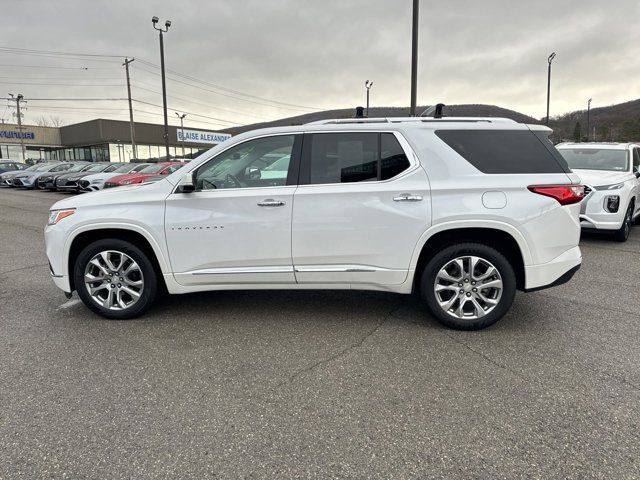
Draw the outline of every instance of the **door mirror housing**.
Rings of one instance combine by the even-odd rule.
[[[179,193],[190,193],[195,191],[195,176],[194,172],[188,172],[179,183],[176,192]]]
[[[247,172],[247,177],[251,180],[260,180],[261,178],[261,172],[260,168],[253,166],[252,167],[248,167]]]

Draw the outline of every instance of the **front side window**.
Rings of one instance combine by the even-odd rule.
[[[589,148],[563,148],[559,150],[561,154],[566,160],[571,169],[599,170],[604,171],[629,171],[629,157],[627,149],[611,149]]]
[[[286,185],[291,159],[294,149],[295,135],[282,135],[266,137],[250,140],[230,148],[210,160],[197,169],[196,176],[196,190],[211,190],[225,188],[241,188],[282,186]]]
[[[636,147],[635,147],[633,151],[633,168],[635,172],[636,172],[640,171],[640,148]]]

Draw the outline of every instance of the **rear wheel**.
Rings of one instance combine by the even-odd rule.
[[[634,203],[631,203],[628,208],[625,215],[622,225],[619,230],[615,231],[613,237],[615,241],[622,242],[626,242],[629,236],[632,224],[632,220],[634,207]]]
[[[105,239],[90,244],[80,253],[74,267],[74,281],[79,296],[88,308],[102,316],[111,319],[128,319],[141,315],[153,304],[157,291],[157,276],[150,260],[141,250],[128,242],[116,239]]]
[[[496,250],[483,244],[463,243],[446,248],[437,254],[427,263],[422,274],[420,289],[422,296],[434,317],[441,323],[451,328],[465,330],[476,330],[488,327],[503,317],[513,303],[516,289],[516,280],[513,268],[507,259]]]

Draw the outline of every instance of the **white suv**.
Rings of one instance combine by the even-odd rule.
[[[69,295],[75,289],[88,308],[109,319],[131,318],[148,309],[160,288],[174,294],[211,290],[252,289],[358,289],[421,294],[434,317],[451,328],[480,329],[500,319],[511,306],[516,290],[534,291],[568,281],[581,264],[579,211],[584,188],[548,140],[549,129],[502,119],[456,119],[394,118],[325,121],[306,125],[252,131],[225,141],[158,183],[106,190],[60,201],[53,206],[45,233],[47,254],[55,284]]]
[[[616,241],[627,241],[634,218],[640,217],[640,146],[632,144],[608,143],[564,143],[556,146],[573,171],[577,174],[585,185],[585,198],[581,205],[580,220],[583,228],[589,230],[610,231]]]

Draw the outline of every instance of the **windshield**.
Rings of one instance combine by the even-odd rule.
[[[81,171],[87,167],[87,165],[85,164],[78,164],[71,167],[71,168],[66,171],[68,172],[77,172]]]
[[[52,168],[57,165],[54,163],[45,163],[43,164],[38,164],[34,165],[33,171],[46,171],[51,168]],[[28,169],[26,170],[31,170],[31,167]]]
[[[91,167],[84,170],[84,172],[101,172],[106,168],[105,164],[100,164],[96,165],[90,166]]]
[[[151,165],[141,170],[140,169],[140,173],[145,173],[143,174],[152,173],[156,173],[160,171],[166,167],[166,165],[158,164],[154,164],[156,165]]]
[[[113,169],[112,173],[127,173],[131,171],[135,166],[136,165],[130,164],[119,165],[114,171]]]
[[[629,158],[627,150],[619,149],[576,148],[574,149],[559,149],[559,151],[566,161],[571,169],[601,170],[608,171],[629,171]]]

